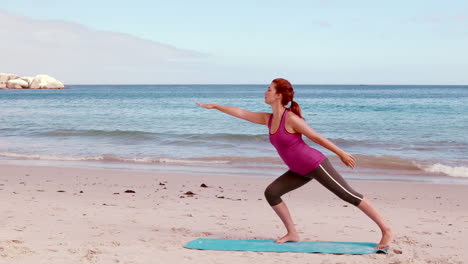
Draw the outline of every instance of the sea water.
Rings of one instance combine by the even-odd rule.
[[[271,107],[263,102],[266,85],[70,85],[62,90],[0,90],[0,163],[5,164],[29,164],[64,165],[86,167],[102,167],[235,175],[276,177],[287,169],[269,141],[267,127],[231,117],[218,111],[201,108],[194,102],[213,103],[239,107],[253,112],[271,112]],[[345,168],[335,154],[307,139],[307,143],[323,152],[346,177],[365,180],[389,180],[464,184],[468,182],[468,86],[358,85],[295,85],[295,99],[301,106],[305,120],[314,130],[357,158],[357,169]]]

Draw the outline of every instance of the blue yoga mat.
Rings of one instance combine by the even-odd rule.
[[[377,249],[373,249],[377,244],[373,243],[359,242],[302,242],[278,244],[274,243],[274,240],[246,240],[224,239],[200,238],[189,242],[184,248],[195,249],[213,250],[232,251],[244,251],[267,252],[290,252],[313,253],[344,254],[355,254],[359,255],[364,254],[387,253],[387,250]]]

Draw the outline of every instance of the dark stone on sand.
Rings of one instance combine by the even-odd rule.
[[[81,193],[85,193],[82,191],[78,192]]]
[[[56,191],[59,192],[66,192],[63,190],[58,190],[60,191]]]
[[[222,196],[215,196],[220,199],[224,199],[226,197]]]
[[[202,183],[200,186],[200,187],[207,188],[208,186],[206,184]]]
[[[165,186],[165,184],[160,182],[159,185],[161,186]]]
[[[131,190],[126,190],[125,193],[135,193],[135,191]]]
[[[197,195],[191,191],[186,191],[188,192],[184,193],[186,195]]]

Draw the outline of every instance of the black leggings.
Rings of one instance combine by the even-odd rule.
[[[320,183],[343,200],[352,204],[358,207],[364,196],[353,190],[337,171],[332,166],[328,159],[325,159],[315,170],[303,176],[289,170],[274,181],[266,188],[265,193],[266,199],[271,206],[275,206],[282,202],[281,196],[289,192],[302,186],[315,178]]]

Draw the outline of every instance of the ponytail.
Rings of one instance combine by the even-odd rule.
[[[290,111],[292,112],[301,118],[303,118],[301,112],[302,112],[300,107],[298,103],[293,100],[291,102]]]
[[[287,104],[291,103],[289,110],[301,118],[303,118],[301,113],[301,109],[298,103],[293,100],[294,96],[294,91],[293,87],[289,81],[285,79],[281,78],[277,78],[272,81],[275,85],[276,93],[282,95],[282,105],[286,107]]]

